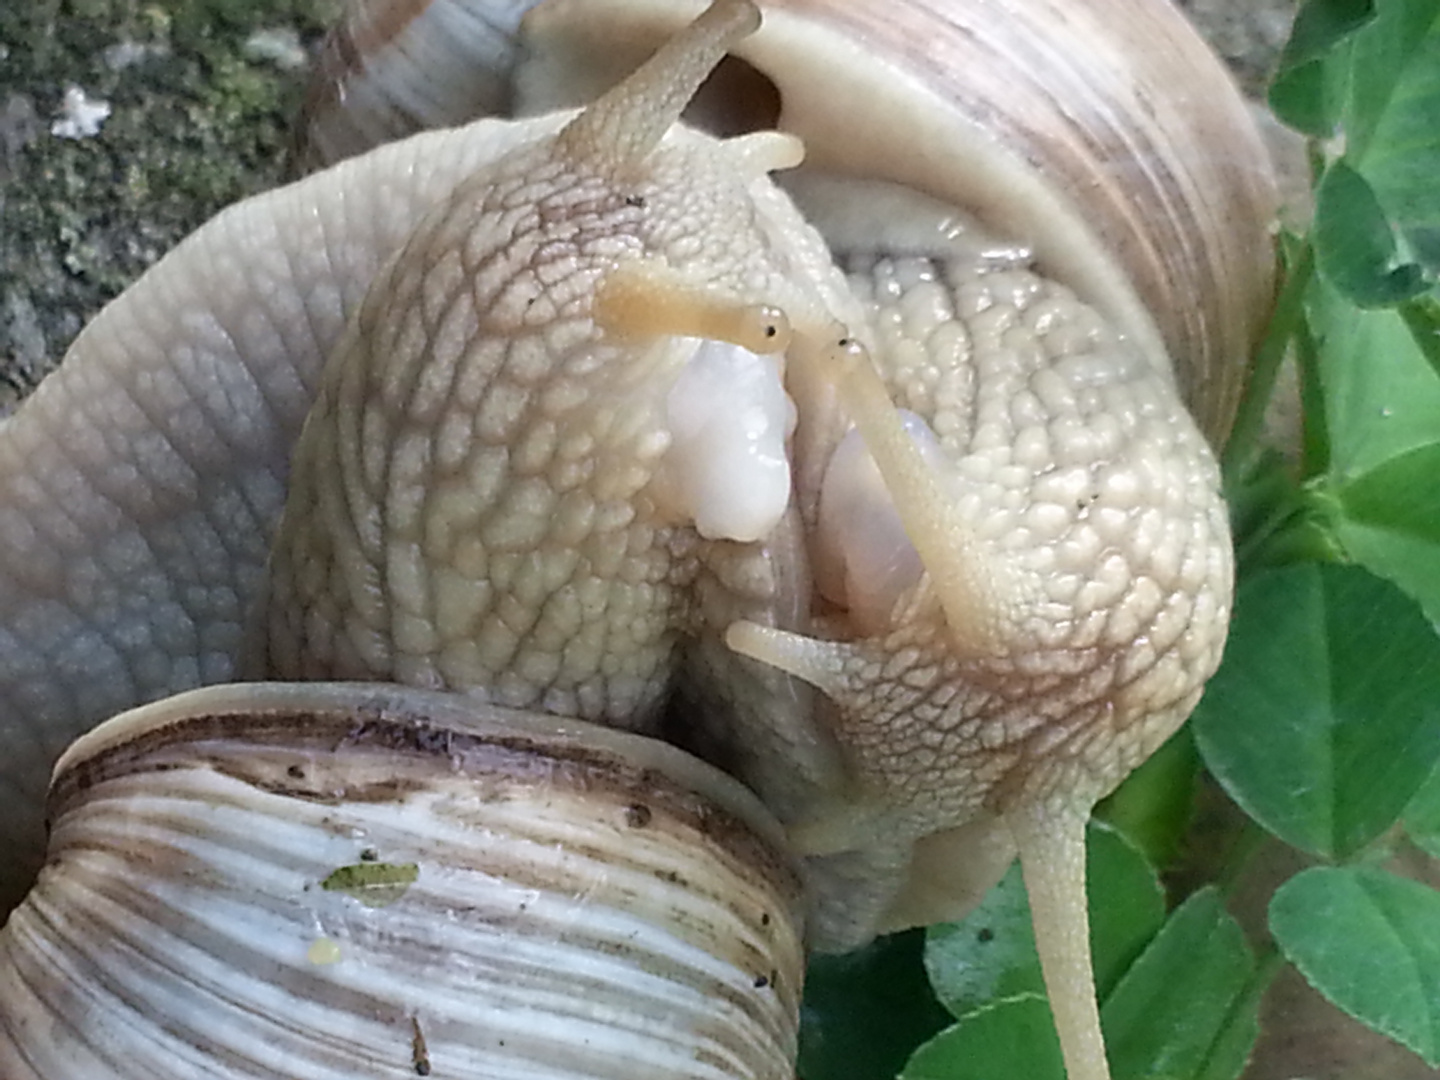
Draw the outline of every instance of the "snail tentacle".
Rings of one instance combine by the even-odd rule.
[[[1023,603],[1003,563],[983,544],[957,510],[953,494],[943,489],[931,463],[922,456],[862,344],[843,338],[824,349],[816,361],[832,373],[845,409],[875,460],[911,543],[916,547],[945,615],[954,648],[961,655],[975,657],[1004,655],[1016,608]]]
[[[705,288],[688,285],[659,260],[630,259],[604,275],[596,288],[593,307],[596,323],[606,332],[621,338],[677,336],[695,337],[733,344],[762,355],[784,352],[790,345],[791,331],[788,318],[781,309],[767,304],[737,304]]]
[[[702,82],[736,42],[760,27],[760,12],[750,0],[716,0],[684,32],[670,39],[619,86],[585,108],[561,133],[555,146],[558,152],[619,170],[638,165],[672,128]]]
[[[1018,852],[1049,1002],[1062,1048],[1068,1080],[1110,1080],[1094,984],[1086,887],[1086,829],[1090,808],[1081,801],[1024,806],[1007,814],[1005,820]]]

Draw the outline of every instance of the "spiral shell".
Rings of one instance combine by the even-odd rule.
[[[884,6],[823,0],[765,0],[762,29],[737,47],[691,118],[714,116],[714,99],[724,99],[725,129],[777,127],[803,137],[809,169],[900,182],[973,212],[1000,235],[1034,253],[1039,269],[1070,287],[1154,355],[1168,351],[1183,396],[1212,442],[1223,443],[1243,388],[1245,363],[1269,313],[1274,288],[1274,254],[1266,224],[1275,220],[1278,199],[1268,157],[1244,103],[1221,64],[1174,6],[1145,0],[1003,0],[1000,4],[922,0]],[[519,4],[504,9],[521,45],[485,70],[515,87],[477,107],[488,113],[508,106],[521,116],[592,100],[634,68],[704,5],[664,0],[548,0],[520,19]],[[325,66],[321,85],[345,87],[345,95],[313,95],[301,140],[312,164],[430,125],[478,114],[466,81],[431,75],[399,48],[371,45],[373,15],[361,4],[339,36],[364,47],[365,62]],[[463,0],[410,4],[405,40],[441,40]],[[333,149],[330,130],[350,124],[358,136]],[[393,109],[410,117],[401,124],[382,120]],[[429,102],[423,113],[404,104],[419,97]],[[373,141],[357,134],[373,123]]]
[[[778,1078],[791,1075],[802,971],[798,887],[766,813],[733,781],[665,745],[593,727],[471,707],[455,697],[364,685],[258,685],[204,689],[123,715],[91,733],[64,757],[51,793],[52,846],[42,879],[0,937],[0,1072],[9,1079],[341,1077],[396,1076]]]
[[[305,120],[297,163],[304,172],[426,128],[444,127],[485,115],[505,115],[510,109],[510,75],[516,59],[516,35],[521,17],[535,0],[354,0],[321,48],[303,109]]]

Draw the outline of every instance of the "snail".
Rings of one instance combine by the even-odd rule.
[[[1232,555],[1210,439],[1221,440],[1270,287],[1272,195],[1263,152],[1226,77],[1166,4],[914,5],[913,21],[841,4],[718,2],[706,12],[657,0],[551,0],[526,17],[515,121],[484,120],[386,145],[225,211],[91,322],[59,369],[0,431],[0,685],[13,787],[33,798],[61,745],[109,714],[159,698],[86,734],[60,759],[50,790],[51,856],[0,940],[12,993],[0,1021],[6,1076],[382,1075],[509,1067],[517,1075],[785,1076],[793,1056],[801,948],[836,949],[965,910],[1020,855],[1057,1027],[1071,1080],[1107,1078],[1086,938],[1083,829],[1091,807],[1183,722],[1219,660],[1229,611]],[[533,964],[583,974],[536,990],[572,1028],[585,1000],[615,1025],[541,1061],[548,1037],[491,954],[462,952],[456,967],[504,1005],[468,1022],[449,982],[425,998],[439,952],[500,926],[624,961],[626,950],[575,922],[585,913],[634,942],[638,908],[700,975],[681,975],[661,947],[638,949],[639,991],[574,958]],[[692,1001],[703,991],[742,1035],[720,1034],[700,1007],[652,1052],[628,1047],[638,1026],[614,1001]],[[679,123],[681,112],[727,51],[737,58],[717,77],[764,91],[723,112],[725,138]],[[128,995],[135,969],[150,981],[89,1047],[66,1010]],[[542,880],[537,852],[573,849],[617,868]],[[178,971],[192,969],[222,1018],[196,1019]],[[328,1010],[314,1020],[253,986],[306,993]],[[219,926],[246,899],[274,922]],[[718,897],[716,922],[682,908],[689,893]],[[15,817],[6,843],[20,854],[38,822]],[[1169,94],[1184,73],[1205,80],[1178,105]],[[501,900],[469,891],[493,876],[509,882]]]

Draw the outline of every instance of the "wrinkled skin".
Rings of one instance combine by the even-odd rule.
[[[1040,276],[1020,252],[997,260],[986,244],[946,241],[899,252],[853,240],[833,254],[767,174],[799,159],[794,139],[760,135],[724,143],[673,125],[681,103],[749,18],[733,3],[585,113],[418,136],[226,211],[88,326],[62,366],[0,434],[0,722],[13,798],[37,807],[47,765],[74,734],[132,703],[235,677],[379,679],[447,689],[668,735],[728,766],[760,793],[810,860],[817,946],[834,948],[965,909],[1020,852],[1063,1043],[1076,1080],[1106,1075],[1090,980],[1083,895],[1083,827],[1090,808],[1184,720],[1219,659],[1228,612],[1232,563],[1215,465],[1161,357],[1145,357],[1065,288]],[[731,341],[773,358],[798,418],[787,444],[793,491],[766,534],[755,542],[700,535],[666,475],[666,396],[687,359],[686,337]],[[853,425],[879,470],[864,512],[825,518],[832,463]],[[871,570],[844,571],[856,540],[889,514],[902,525],[878,558],[912,567],[861,602]],[[33,860],[39,820],[9,816],[7,848]],[[914,413],[933,437],[922,447],[902,430],[895,407]]]

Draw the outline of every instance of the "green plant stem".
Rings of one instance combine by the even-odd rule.
[[[1418,297],[1400,305],[1398,311],[1411,333],[1418,347],[1437,374],[1440,375],[1440,298],[1433,294],[1426,296]]]
[[[1247,994],[1263,993],[1273,979],[1288,962],[1275,943],[1268,940],[1259,952],[1255,971],[1251,978],[1247,987]]]
[[[1275,978],[1286,965],[1288,961],[1273,940],[1268,939],[1258,952],[1256,966],[1243,992],[1236,1001],[1235,1010],[1237,1012],[1253,1003],[1258,1007],[1258,1002]]]
[[[1252,530],[1237,547],[1236,560],[1238,567],[1247,570],[1257,563],[1260,553],[1266,549],[1273,537],[1292,521],[1301,508],[1293,499],[1287,499],[1276,504],[1260,525]]]
[[[1256,354],[1249,381],[1222,457],[1222,472],[1227,488],[1234,487],[1255,457],[1263,428],[1265,413],[1281,366],[1292,338],[1302,322],[1304,297],[1314,273],[1314,251],[1308,238],[1299,245],[1278,297],[1274,313]]]
[[[1328,471],[1330,463],[1330,437],[1324,398],[1323,381],[1320,374],[1319,348],[1308,321],[1302,320],[1295,339],[1295,354],[1300,370],[1300,385],[1302,428],[1302,479],[1306,480],[1323,475]]]
[[[1230,845],[1223,864],[1215,878],[1215,885],[1227,900],[1232,896],[1246,867],[1265,844],[1269,835],[1263,827],[1247,816],[1243,826]]]
[[[1258,1013],[1260,1001],[1279,972],[1287,962],[1272,940],[1267,941],[1259,952],[1255,967],[1240,994],[1232,1001],[1224,1022],[1219,1028],[1207,1055],[1207,1068],[1198,1075],[1207,1078],[1212,1075],[1211,1068],[1219,1055],[1219,1049],[1231,1031],[1239,1024],[1243,1023],[1247,1014]]]

